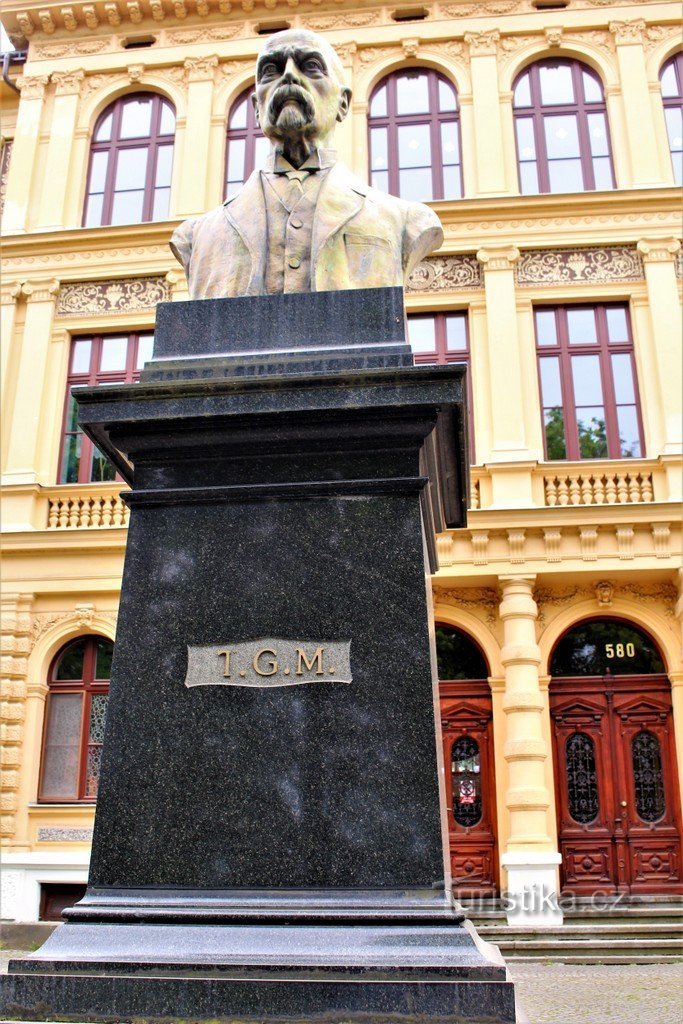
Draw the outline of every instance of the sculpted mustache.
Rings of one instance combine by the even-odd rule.
[[[275,92],[270,103],[270,113],[272,120],[276,120],[285,104],[288,100],[293,99],[302,107],[305,115],[310,118],[314,114],[313,106],[308,96],[304,90],[295,86],[283,86]]]

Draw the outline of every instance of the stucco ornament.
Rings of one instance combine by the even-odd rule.
[[[270,36],[258,58],[254,102],[257,121],[272,147],[265,170],[253,172],[244,185],[217,210],[186,221],[173,233],[171,248],[186,271],[191,299],[214,298],[285,292],[302,292],[402,285],[420,260],[443,243],[443,234],[439,219],[427,206],[398,199],[366,185],[339,162],[332,143],[336,125],[347,116],[352,92],[344,83],[344,69],[333,47],[316,33],[300,30],[290,30]]]

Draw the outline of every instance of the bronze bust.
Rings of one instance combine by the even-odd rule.
[[[254,101],[256,119],[273,148],[266,169],[253,172],[240,190],[215,211],[186,220],[173,234],[171,248],[186,271],[191,299],[403,285],[414,266],[444,241],[438,216],[427,206],[395,198],[365,184],[338,162],[332,144],[335,127],[348,113],[352,91],[343,83],[343,69],[335,50],[322,37],[304,30],[290,30],[271,35],[259,56]]]

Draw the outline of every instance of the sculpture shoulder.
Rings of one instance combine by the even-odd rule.
[[[417,263],[430,253],[440,248],[445,237],[439,217],[429,206],[395,197],[369,186],[365,186],[366,205],[376,209],[378,222],[386,226],[393,222],[401,233],[404,274],[407,277]]]
[[[218,228],[225,223],[225,217],[224,206],[222,205],[207,213],[199,216],[189,218],[181,223],[171,236],[170,246],[175,256],[183,266],[187,268],[194,243],[200,235]]]

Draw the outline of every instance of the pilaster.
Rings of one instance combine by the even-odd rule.
[[[219,58],[215,56],[187,58],[184,63],[185,77],[187,84],[187,105],[178,192],[173,213],[177,216],[184,217],[205,212],[211,205],[208,194],[209,186],[211,120],[209,114],[213,105],[214,81]]]
[[[44,93],[49,80],[47,75],[23,76],[19,80],[21,95],[17,120],[17,126],[9,169],[3,219],[3,230],[6,234],[25,232],[28,226],[29,207],[35,170],[42,116]]]
[[[15,326],[17,307],[17,302],[21,294],[21,285],[19,281],[13,280],[2,281],[0,292],[0,387],[3,427],[6,414],[13,404],[10,399],[12,390],[12,380],[10,372],[10,364]]]
[[[8,593],[3,596],[1,606],[0,637],[2,659],[0,713],[0,736],[2,740],[0,759],[0,839],[3,846],[28,848],[27,837],[17,835],[17,816],[19,808],[19,793],[22,771],[25,710],[27,687],[26,679],[27,673],[31,619],[30,614],[33,595]]]
[[[506,161],[504,151],[498,76],[497,55],[500,33],[495,30],[464,34],[464,39],[469,51],[477,177],[476,182],[476,194],[480,196],[503,194],[507,191],[505,172]]]
[[[631,169],[631,182],[622,184],[638,187],[660,184],[664,178],[660,164],[658,143],[652,117],[643,39],[646,26],[642,18],[626,21],[613,21],[608,25],[615,42],[626,133]]]
[[[660,403],[664,432],[661,454],[679,454],[683,449],[681,406],[681,395],[683,391],[683,371],[680,340],[681,310],[675,268],[675,261],[681,246],[677,238],[645,238],[638,242],[638,249],[643,259],[648,296],[648,304],[651,321],[653,343],[649,354],[655,368],[660,392]]]
[[[77,116],[81,85],[85,76],[82,70],[55,72],[50,76],[55,89],[44,178],[46,185],[41,194],[36,226],[43,229],[55,229],[67,225],[66,207],[69,185],[73,186],[71,172],[73,157]]]

